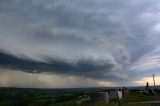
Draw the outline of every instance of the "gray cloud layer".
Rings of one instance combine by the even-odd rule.
[[[134,79],[138,75],[139,77],[147,74],[143,71],[140,74],[139,70],[144,70],[149,67],[151,71],[155,67],[155,63],[150,60],[156,54],[154,59],[158,59],[159,42],[160,38],[158,35],[160,32],[160,25],[159,16],[160,18],[159,6],[160,2],[156,0],[136,0],[132,1],[116,0],[56,0],[11,0],[1,0],[0,3],[0,50],[4,53],[10,55],[16,57],[13,59],[19,59],[22,61],[29,61],[34,63],[31,71],[35,70],[42,71],[59,72],[63,74],[79,75],[95,79],[104,79],[112,81],[120,81]],[[29,62],[27,66],[16,65],[11,68],[19,68],[22,70],[29,70]],[[11,63],[3,61],[1,61],[1,66],[10,67]],[[146,58],[151,61],[144,62]],[[58,66],[54,64],[58,62]],[[156,69],[160,66],[156,65]],[[150,74],[151,72],[145,71]],[[40,63],[42,67],[39,67]],[[155,70],[154,72],[159,73]],[[64,65],[68,67],[67,69]]]

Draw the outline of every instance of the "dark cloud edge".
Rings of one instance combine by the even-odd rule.
[[[88,60],[79,60],[76,64],[63,62],[63,61],[56,60],[52,60],[52,61],[48,63],[40,62],[28,59],[24,59],[16,57],[12,55],[2,52],[0,52],[0,67],[12,69],[17,69],[28,73],[32,73],[36,70],[37,73],[46,72],[54,73],[58,74],[71,75],[87,77],[94,79],[106,79],[106,75],[103,74],[107,72],[106,71],[110,73],[114,66],[114,64],[110,63],[103,64],[99,65],[98,63]],[[107,79],[111,78],[112,80],[114,76],[110,76],[108,75]]]

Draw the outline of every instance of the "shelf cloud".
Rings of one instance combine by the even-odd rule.
[[[98,81],[107,81],[113,83],[117,83],[117,85],[126,81],[133,82],[138,78],[149,76],[153,72],[159,74],[159,52],[160,48],[159,43],[160,23],[159,19],[160,15],[159,1],[151,0],[136,0],[132,1],[116,0],[56,0],[11,0],[0,0],[0,64],[1,70],[18,70],[27,73],[34,73],[35,69],[38,74],[46,72],[54,74],[70,76],[87,78]]]

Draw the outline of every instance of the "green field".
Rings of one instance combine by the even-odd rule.
[[[128,96],[124,99],[119,101],[120,100],[115,99],[111,99],[109,104],[105,104],[104,101],[94,101],[90,102],[86,101],[81,101],[83,97],[84,98],[86,94],[87,93],[57,93],[50,91],[46,90],[30,89],[1,89],[0,92],[0,106],[135,106],[133,105],[137,106],[140,104],[140,106],[147,106],[149,105],[142,104],[139,103],[141,102],[159,100],[160,100],[160,96],[146,96],[140,93],[134,92],[130,92]]]

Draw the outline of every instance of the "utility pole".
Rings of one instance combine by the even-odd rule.
[[[34,79],[32,87],[35,88],[37,82],[36,73],[37,75],[37,70],[33,70],[33,79]]]
[[[153,78],[154,86],[154,90],[156,90],[155,77],[154,79],[155,75],[153,73]]]

